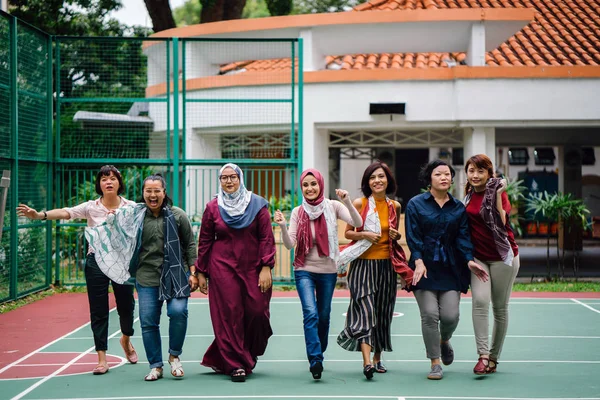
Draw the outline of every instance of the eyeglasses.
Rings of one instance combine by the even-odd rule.
[[[163,189],[145,189],[144,192],[144,194],[149,196],[154,195],[159,195],[163,193],[164,193],[165,190]]]
[[[236,174],[232,174],[234,175],[221,175],[219,178],[221,182],[228,182],[226,181],[236,182],[239,180],[239,176]]]

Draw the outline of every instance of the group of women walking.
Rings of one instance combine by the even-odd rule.
[[[362,198],[353,201],[346,190],[336,188],[337,202],[325,198],[324,178],[318,170],[308,168],[301,175],[302,204],[291,211],[289,227],[283,212],[276,210],[272,220],[281,227],[283,244],[289,249],[295,248],[294,275],[302,308],[306,352],[312,377],[320,380],[324,370],[324,354],[328,346],[332,298],[339,273],[346,270],[350,299],[345,325],[336,342],[347,351],[361,351],[364,377],[387,372],[381,352],[392,351],[391,327],[398,284],[415,295],[420,311],[423,338],[431,367],[428,379],[443,378],[440,362],[449,366],[455,357],[450,340],[458,324],[460,293],[466,293],[470,285],[473,297],[473,322],[479,359],[473,370],[475,374],[495,373],[506,332],[511,288],[519,267],[518,250],[508,220],[510,210],[505,181],[493,177],[493,165],[486,155],[477,155],[468,159],[465,169],[468,178],[465,205],[449,194],[455,172],[452,167],[439,159],[424,166],[421,176],[428,190],[410,200],[405,208],[406,238],[411,254],[408,262],[399,243],[400,204],[390,198],[396,191],[396,182],[388,166],[378,161],[366,168],[361,181]],[[139,359],[130,339],[133,334],[134,298],[132,280],[137,291],[143,342],[150,369],[144,380],[154,381],[164,377],[160,324],[161,308],[166,301],[169,320],[169,361],[171,376],[178,378],[185,376],[180,358],[188,324],[188,297],[197,289],[209,296],[210,313],[215,338],[203,357],[202,364],[230,377],[233,382],[244,382],[264,353],[272,333],[269,309],[275,253],[272,223],[266,200],[245,189],[243,171],[235,164],[225,164],[219,171],[220,190],[205,208],[197,244],[186,212],[172,205],[161,174],[148,176],[143,183],[143,198],[137,204],[120,196],[124,189],[121,174],[114,166],[103,166],[96,176],[96,190],[100,197],[73,207],[40,212],[22,204],[16,209],[19,215],[35,220],[87,219],[86,237],[90,245],[85,270],[92,329],[99,363],[92,372],[101,376],[110,370],[106,359],[109,309],[108,288],[112,283],[122,334],[120,342],[128,362],[135,364]],[[338,242],[338,220],[346,222],[345,236],[351,243],[341,249]],[[488,343],[490,301],[493,305],[494,321],[491,350]]]

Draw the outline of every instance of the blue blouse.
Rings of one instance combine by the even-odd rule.
[[[468,261],[473,260],[473,248],[470,238],[467,215],[464,205],[448,193],[449,199],[441,208],[429,191],[412,198],[407,205],[405,215],[406,240],[411,253],[409,265],[414,271],[416,259],[422,259],[427,270],[427,278],[423,277],[413,289],[436,290],[446,291],[451,290],[458,290],[466,294],[470,283],[470,271],[467,265]]]

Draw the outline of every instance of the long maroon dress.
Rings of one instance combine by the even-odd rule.
[[[272,290],[262,293],[258,285],[259,273],[263,266],[274,267],[276,251],[270,215],[266,207],[262,208],[248,227],[240,229],[229,228],[221,217],[216,198],[208,203],[202,219],[198,250],[197,270],[209,276],[209,306],[215,339],[206,352],[201,364],[222,373],[229,374],[235,369],[243,368],[249,375],[256,364],[257,357],[264,354],[268,340],[272,333],[269,306]]]

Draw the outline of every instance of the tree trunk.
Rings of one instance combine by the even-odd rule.
[[[225,0],[224,3],[225,3],[224,8],[223,20],[228,20],[241,19],[242,17],[243,10],[246,4],[246,0]]]
[[[207,23],[219,21],[223,20],[225,0],[201,0],[202,7],[201,14],[200,23]]]
[[[168,0],[144,0],[146,5],[147,10],[153,24],[153,29],[155,33],[158,32],[176,27],[171,8]]]

